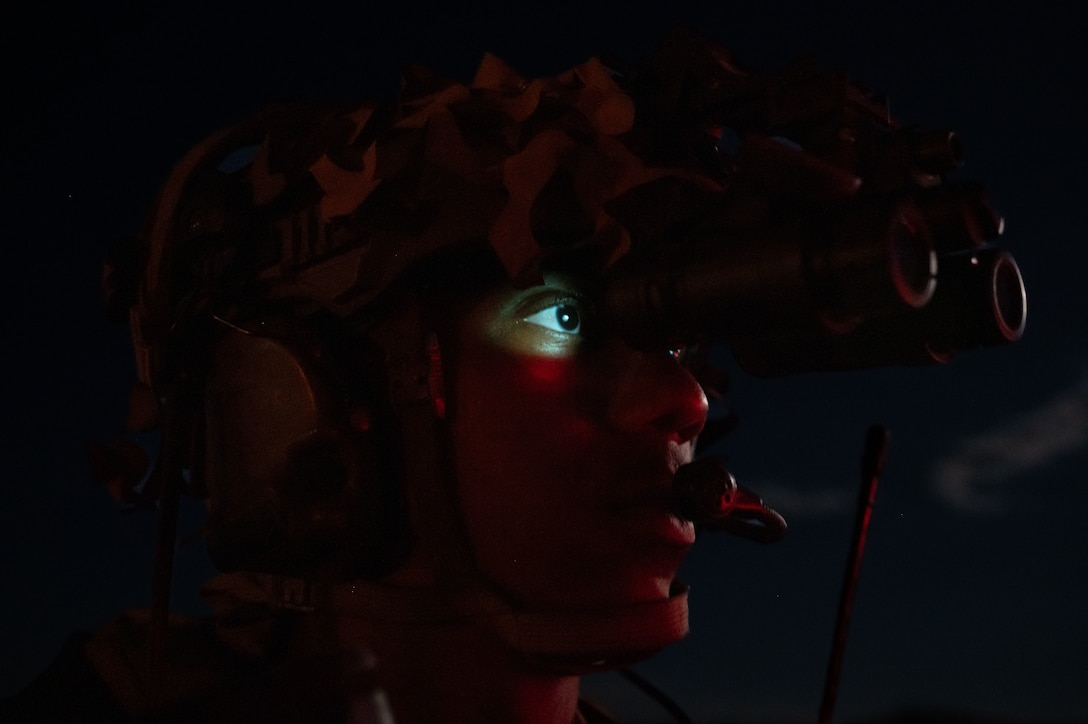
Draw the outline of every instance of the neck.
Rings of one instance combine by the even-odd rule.
[[[388,698],[395,724],[414,724],[437,721],[478,722],[515,722],[519,724],[567,724],[574,721],[579,691],[579,677],[535,671],[487,629],[470,623],[432,625],[375,623],[366,619],[313,614],[300,626],[296,643],[302,652],[327,648],[330,634],[339,647],[357,645],[366,649],[376,657],[378,682]]]

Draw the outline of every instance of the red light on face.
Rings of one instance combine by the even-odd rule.
[[[540,391],[554,391],[565,388],[569,385],[573,369],[573,365],[569,359],[538,356],[518,357],[518,361],[528,386],[532,389]]]

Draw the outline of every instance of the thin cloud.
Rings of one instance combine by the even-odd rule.
[[[854,500],[850,491],[832,488],[814,489],[806,489],[773,482],[761,482],[750,485],[744,485],[762,498],[765,503],[788,518],[833,516],[850,512],[854,506]]]
[[[956,509],[975,514],[1001,514],[1010,509],[1010,501],[1006,493],[1007,484],[1022,473],[1041,466],[1088,443],[1088,376],[1046,404],[1014,419],[1004,426],[967,439],[958,451],[938,463],[933,471],[933,483],[938,496]]]

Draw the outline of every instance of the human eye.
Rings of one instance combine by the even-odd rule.
[[[513,316],[514,328],[509,340],[519,352],[550,357],[569,357],[575,355],[587,341],[586,336],[591,326],[586,304],[576,295],[565,289],[547,289],[522,300]]]
[[[580,303],[575,300],[559,300],[522,318],[523,322],[539,326],[556,333],[575,335],[581,334],[583,321],[583,314]]]
[[[524,290],[514,290],[500,294],[485,315],[489,338],[499,346],[517,354],[561,358],[573,357],[582,352],[591,339],[596,330],[590,305],[582,293],[571,284],[552,282],[541,286]]]

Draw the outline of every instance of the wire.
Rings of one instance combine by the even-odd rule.
[[[675,701],[655,685],[629,668],[619,668],[618,672],[660,705],[682,724],[695,724],[692,720]]]

